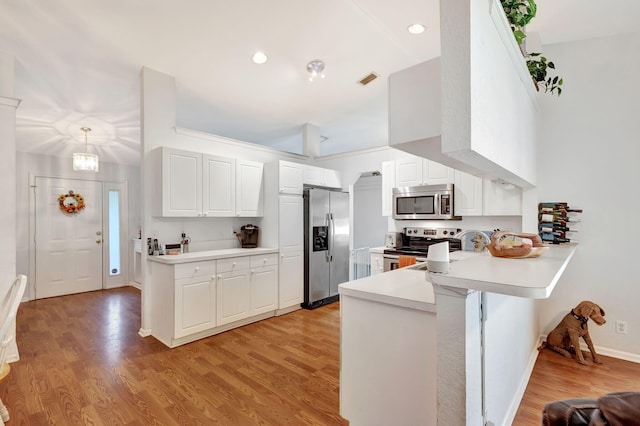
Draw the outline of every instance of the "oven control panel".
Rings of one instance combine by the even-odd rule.
[[[457,228],[432,228],[412,227],[404,228],[404,234],[411,237],[434,238],[453,238],[451,237],[461,230]]]

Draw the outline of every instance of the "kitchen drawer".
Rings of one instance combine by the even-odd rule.
[[[241,270],[245,270],[249,269],[250,265],[250,259],[247,255],[246,257],[238,257],[222,259],[217,259],[217,273],[220,274],[220,273],[236,271]]]
[[[251,268],[276,265],[278,261],[278,256],[277,252],[272,254],[258,255],[254,255],[250,257],[250,264]]]
[[[179,279],[188,278],[199,276],[206,276],[204,275],[213,276],[215,273],[215,261],[209,260],[208,261],[192,262],[176,264],[175,267],[175,279]]]

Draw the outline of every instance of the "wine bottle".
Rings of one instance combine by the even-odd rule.
[[[577,231],[573,228],[570,228],[566,226],[566,224],[555,223],[551,222],[541,222],[539,225],[539,229],[545,229],[544,233],[545,232],[560,231],[569,232],[573,232]]]
[[[553,223],[574,222],[580,222],[580,218],[569,216],[564,216],[557,214],[540,213],[538,217],[539,222]]]
[[[541,239],[545,242],[556,244],[570,243],[570,239],[554,235],[552,234],[554,233],[545,233],[541,234]]]

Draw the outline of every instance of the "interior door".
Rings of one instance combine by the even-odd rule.
[[[103,231],[102,227],[103,205],[102,182],[42,177],[36,177],[35,200],[35,262],[36,266],[35,299],[103,289],[102,268],[102,250]],[[69,191],[81,196],[84,206],[80,211],[70,213],[61,209],[59,197],[69,195]],[[63,202],[68,203],[74,202],[73,197],[66,197]],[[79,198],[75,197],[76,205]]]

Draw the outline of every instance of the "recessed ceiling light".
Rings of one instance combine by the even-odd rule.
[[[407,29],[411,34],[420,34],[424,32],[426,28],[424,25],[415,23],[409,26]]]
[[[268,58],[266,54],[262,52],[256,52],[253,56],[252,61],[257,64],[262,64],[266,62]]]

